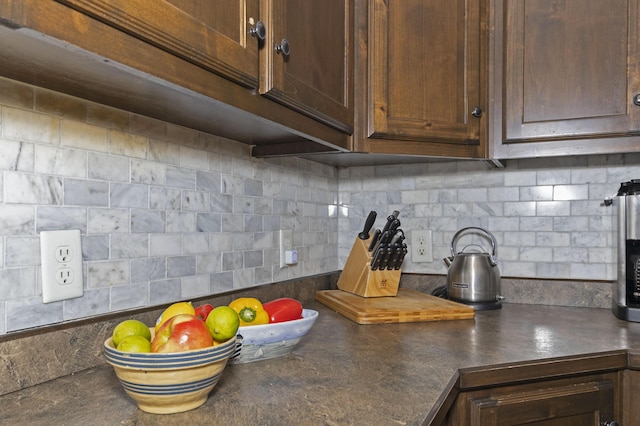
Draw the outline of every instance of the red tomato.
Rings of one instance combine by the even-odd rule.
[[[195,310],[195,315],[204,321],[206,321],[208,314],[215,308],[210,304],[204,304],[206,305],[198,306]]]
[[[269,315],[269,323],[275,323],[289,321],[299,319],[302,317],[302,312],[303,308],[300,302],[291,298],[279,298],[263,304],[263,307]]]

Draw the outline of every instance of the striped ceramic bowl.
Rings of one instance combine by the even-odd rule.
[[[217,383],[230,357],[236,349],[236,338],[212,347],[176,353],[130,353],[116,350],[111,337],[104,342],[104,354],[107,362],[113,366],[115,373],[127,394],[134,400],[142,411],[158,414],[176,413],[194,409],[205,403],[210,392]]]

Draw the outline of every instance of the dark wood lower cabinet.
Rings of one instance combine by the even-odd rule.
[[[614,419],[615,380],[604,379],[577,383],[556,385],[546,384],[530,389],[516,389],[492,392],[490,396],[468,398],[465,402],[469,407],[469,425],[479,426],[494,425],[572,425],[579,426],[602,425]]]
[[[589,426],[614,425],[613,420],[621,424],[620,380],[618,372],[605,374],[558,380],[546,381],[463,392],[459,394],[450,413],[446,424],[453,426],[523,425],[570,426]]]

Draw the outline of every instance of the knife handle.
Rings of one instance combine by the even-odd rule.
[[[358,237],[363,240],[367,240],[369,237],[369,232],[373,225],[377,216],[377,212],[372,210],[369,214],[365,222],[362,232],[358,234]]]
[[[380,229],[376,229],[373,236],[370,244],[368,248],[368,251],[371,252],[373,251],[381,235],[381,231]]]
[[[391,240],[391,244],[397,244],[401,246],[402,244],[405,239],[405,235],[402,229],[397,229],[397,230],[392,239]]]
[[[407,248],[406,244],[403,244],[402,251],[399,258],[394,266],[395,271],[396,270],[400,269],[401,266],[405,257],[408,252],[408,248]]]
[[[402,248],[401,244],[396,244],[391,246],[393,247],[392,252],[390,259],[387,263],[386,270],[390,270],[394,269],[397,264],[399,259],[402,252]]]
[[[382,270],[387,268],[388,264],[391,259],[393,252],[393,248],[389,245],[387,245],[385,250],[384,251],[384,256],[383,254],[382,259],[380,262],[379,269]]]
[[[382,233],[378,242],[378,247],[389,242],[390,236],[389,231],[382,231]]]
[[[393,221],[396,220],[396,217],[392,215],[389,215],[385,224],[382,231],[384,235],[385,230],[386,231],[388,231]]]
[[[371,261],[371,270],[376,270],[380,267],[385,254],[386,245],[382,244],[379,244]]]

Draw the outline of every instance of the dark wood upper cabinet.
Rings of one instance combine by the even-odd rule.
[[[332,1],[230,0],[202,1],[190,0],[7,0],[0,3],[0,75],[172,123],[250,144],[254,156],[289,155],[350,150],[353,127],[352,67],[352,34],[353,0]],[[288,38],[292,49],[288,56],[274,53],[273,38]]]
[[[260,93],[270,98],[306,113],[323,122],[349,133],[353,132],[353,0],[263,0],[263,9],[268,15],[267,37],[261,55],[261,72]]]
[[[352,90],[350,86],[353,69],[352,51],[353,41],[353,0],[218,0],[214,1],[180,0],[129,1],[125,0],[58,0],[64,3],[178,56],[253,89],[270,98],[335,128],[350,134],[353,130],[353,111]]]
[[[213,2],[193,0],[165,0],[143,1],[117,0],[57,0],[62,3],[118,28],[134,36],[184,59],[221,75],[247,87],[258,87],[258,41],[251,37],[251,29],[255,27],[260,15],[258,0],[217,0]]]
[[[496,71],[502,75],[502,86],[497,85],[502,113],[495,125],[498,144],[494,157],[512,157],[622,152],[639,143],[637,137],[640,133],[640,106],[634,104],[634,99],[640,92],[640,20],[638,0],[497,0],[496,5],[496,50],[501,49],[502,67],[496,66]]]
[[[486,29],[487,1],[441,0],[406,0],[396,1],[374,0],[358,2],[358,62],[356,74],[357,100],[362,103],[357,112],[361,116],[356,125],[361,132],[356,140],[356,145],[362,151],[477,158],[485,156],[486,137],[485,128],[487,66],[486,53],[488,42]]]

